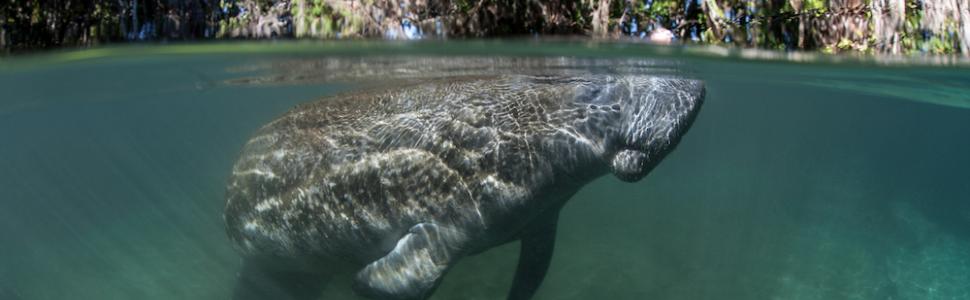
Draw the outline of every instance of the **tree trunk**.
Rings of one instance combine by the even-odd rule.
[[[297,14],[293,18],[293,23],[296,37],[299,38],[305,37],[307,35],[306,4],[306,0],[296,0],[297,10]]]
[[[803,0],[790,0],[789,2],[793,9],[797,17],[798,21],[798,34],[797,45],[798,49],[805,49],[805,38],[806,32],[805,21],[805,17],[803,14]]]
[[[596,8],[593,12],[592,20],[593,34],[594,37],[600,37],[598,38],[606,37],[608,33],[609,17],[610,0],[599,0]]]
[[[706,13],[707,17],[708,25],[718,43],[724,40],[726,29],[722,24],[724,21],[725,17],[724,13],[716,0],[707,0],[703,2],[702,10]]]
[[[127,12],[128,11],[127,6],[125,0],[118,0],[118,12],[117,16],[119,29],[119,33],[123,40],[127,37],[128,32],[127,19],[128,19]]]
[[[5,10],[7,9],[3,9],[1,10],[0,11],[0,51],[1,51],[7,48],[6,33],[5,27],[7,18],[5,14],[1,13],[6,11]]]
[[[876,46],[879,51],[886,53],[898,54],[900,51],[900,39],[899,32],[902,28],[905,14],[903,0],[872,0],[871,13],[874,24],[874,31],[876,39]]]
[[[964,57],[970,57],[970,3],[967,1],[958,2],[957,8],[957,12],[959,13],[959,22],[960,29],[958,34],[960,41],[960,45],[961,51]]]
[[[138,17],[139,12],[138,11],[138,1],[136,0],[132,0],[132,16],[133,24],[132,33],[133,33],[130,39],[133,39],[138,38],[139,34],[141,30]]]

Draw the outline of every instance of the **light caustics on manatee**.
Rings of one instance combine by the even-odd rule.
[[[347,268],[354,277],[354,289],[362,295],[379,299],[421,299],[429,297],[450,267],[463,257],[521,239],[520,259],[509,299],[528,299],[537,291],[551,259],[559,210],[576,191],[592,180],[609,172],[626,181],[640,180],[675,147],[696,116],[705,95],[702,82],[673,76],[600,69],[591,71],[573,67],[561,60],[543,72],[526,73],[504,72],[468,74],[413,80],[386,88],[342,94],[297,107],[258,130],[244,148],[227,186],[225,217],[228,235],[245,259],[235,294],[237,298],[315,297],[323,286],[317,279]],[[455,60],[450,66],[456,71],[467,61]]]

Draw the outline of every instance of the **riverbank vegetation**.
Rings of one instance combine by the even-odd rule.
[[[392,39],[492,37],[545,35],[581,35],[606,39],[642,39],[655,42],[696,43],[772,49],[818,51],[829,53],[850,52],[911,55],[924,53],[970,55],[970,5],[966,0],[573,0],[261,0],[134,0],[86,1],[0,0],[0,50],[7,52],[137,41],[298,38],[307,39],[387,38]]]

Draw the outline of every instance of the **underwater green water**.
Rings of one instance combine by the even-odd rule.
[[[353,60],[359,56],[405,54],[412,56],[493,55],[645,59],[670,63],[707,83],[707,100],[696,122],[677,149],[641,182],[628,185],[608,175],[585,187],[565,208],[560,218],[555,257],[536,299],[970,299],[970,70],[966,67],[879,66],[868,63],[801,63],[702,56],[635,45],[595,45],[575,43],[458,42],[445,45],[358,43],[314,44],[232,44],[124,47],[10,58],[0,62],[0,299],[228,299],[240,261],[226,237],[221,217],[225,181],[241,147],[254,130],[295,105],[356,87],[381,83],[378,77],[368,83],[296,81],[285,84],[230,84],[233,80],[282,71],[258,67],[281,61],[322,59]],[[445,278],[433,299],[498,299],[504,297],[512,280],[518,247],[511,244],[463,260]],[[328,285],[326,299],[354,299],[344,281]]]

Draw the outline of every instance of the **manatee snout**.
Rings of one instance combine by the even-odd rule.
[[[692,124],[706,96],[706,90],[703,81],[690,79],[653,79],[634,90],[642,93],[634,93],[630,104],[638,108],[626,118],[629,122],[622,133],[621,141],[609,162],[611,171],[618,179],[628,182],[635,182],[646,176],[668,153],[674,149]]]
[[[626,182],[635,182],[641,179],[650,171],[648,170],[644,170],[647,159],[647,154],[636,150],[622,150],[615,154],[611,162],[611,169],[613,174],[619,179]]]

